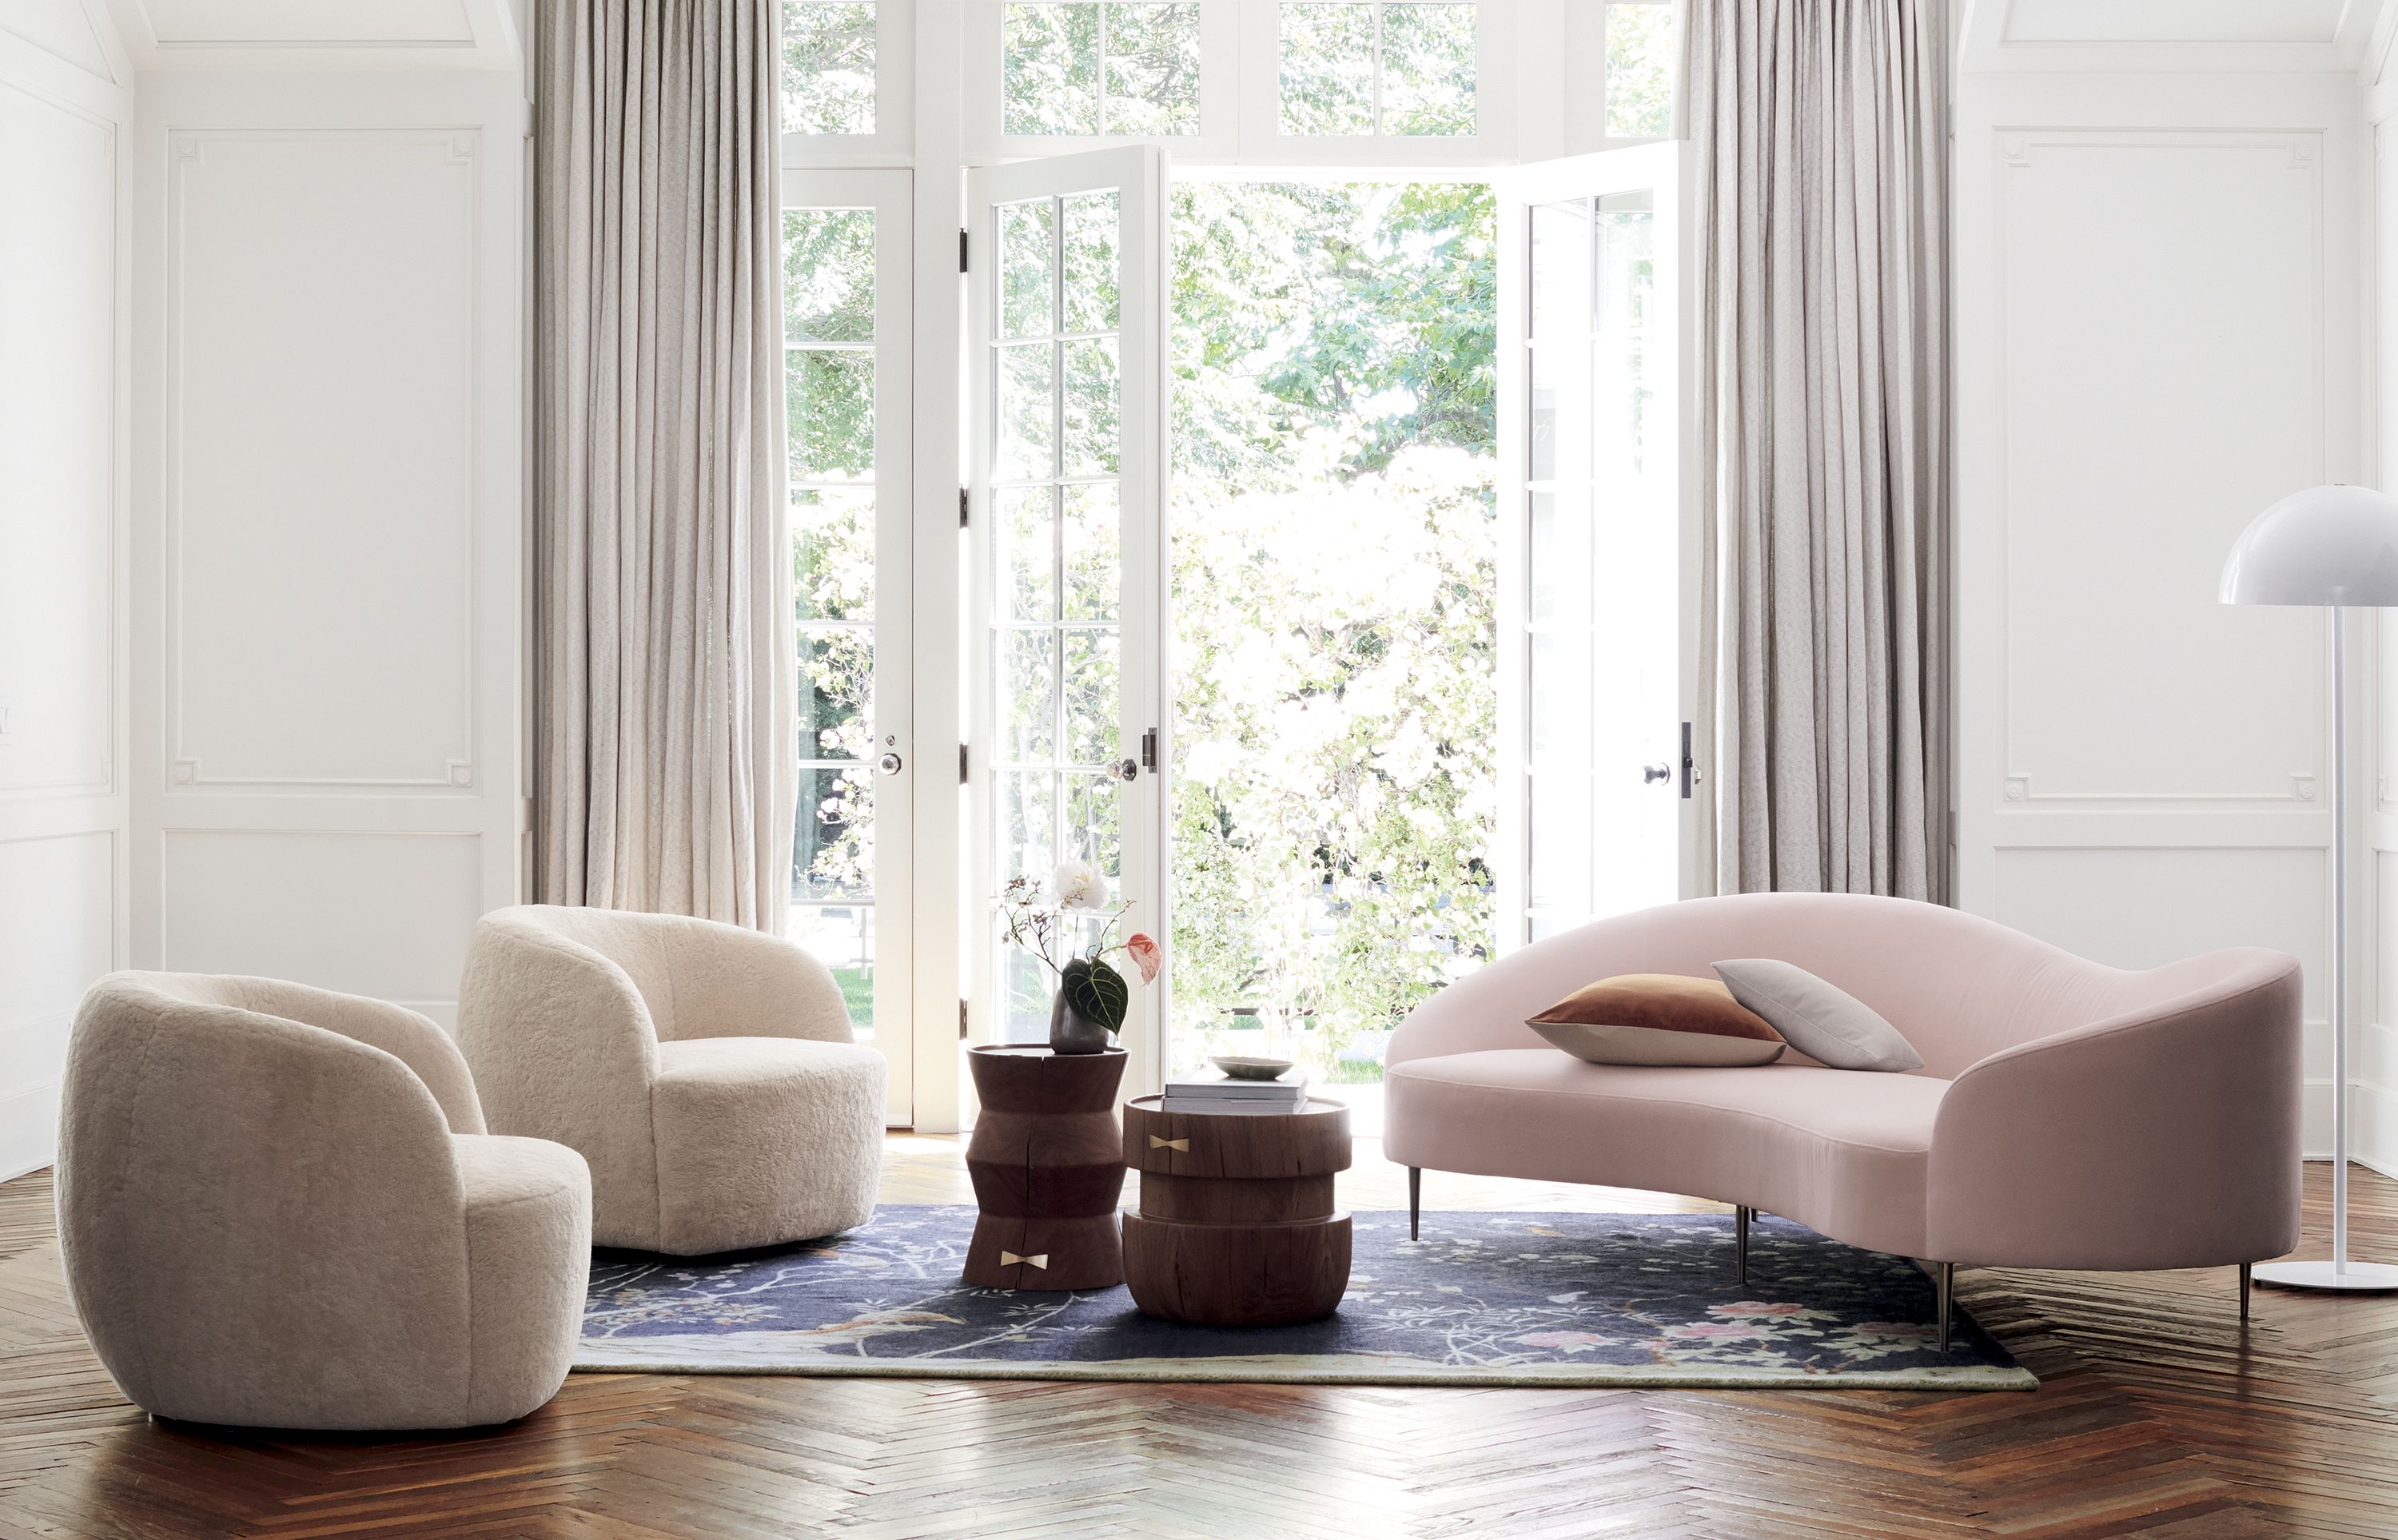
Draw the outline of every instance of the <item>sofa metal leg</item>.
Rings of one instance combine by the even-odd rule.
[[[1737,1274],[1737,1281],[1745,1287],[1748,1281],[1749,1268],[1751,1223],[1756,1211],[1749,1207],[1735,1205],[1735,1226]]]
[[[1410,1166],[1408,1171],[1409,1213],[1410,1240],[1420,1239],[1420,1221],[1421,1169]]]
[[[2251,1293],[2253,1264],[2243,1263],[2239,1265],[2238,1273],[2239,1319],[2244,1328],[2250,1319]]]
[[[1935,1263],[1937,1332],[1938,1350],[1944,1355],[1949,1350],[1955,1267],[1952,1262]]]

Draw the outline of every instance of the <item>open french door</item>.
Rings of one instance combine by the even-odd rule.
[[[1502,179],[1500,206],[1501,671],[1500,946],[1505,951],[1588,920],[1674,900],[1696,891],[1697,773],[1688,747],[1695,690],[1698,556],[1687,382],[1694,380],[1692,315],[1682,303],[1684,190],[1679,145],[1662,142],[1521,167]]]
[[[834,971],[860,1040],[888,1060],[886,1122],[908,1127],[915,1117],[910,868],[917,758],[911,702],[910,176],[906,170],[793,170],[785,173],[782,194],[790,555],[798,650],[795,717],[798,776],[789,935]]]
[[[1164,497],[1165,475],[1165,159],[1154,146],[1129,146],[973,170],[968,176],[968,676],[971,702],[964,768],[971,841],[965,913],[974,917],[965,1036],[975,1042],[1045,1041],[1053,984],[1040,963],[1001,942],[995,895],[1014,877],[1045,879],[1061,859],[1095,862],[1130,906],[1126,928],[1164,937]],[[1158,1083],[1162,984],[1136,990],[1121,1041],[1129,1051],[1128,1094]]]

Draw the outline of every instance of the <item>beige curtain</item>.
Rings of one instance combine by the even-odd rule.
[[[1692,0],[1686,47],[1688,119],[1696,164],[1704,541],[1699,761],[1715,781],[1704,835],[1716,889],[1868,891],[1945,901],[1949,892],[1947,251],[1946,26],[1937,0]]]
[[[785,544],[775,0],[549,0],[541,12],[536,204],[539,426],[535,557],[535,865],[543,902],[671,912],[779,930],[787,909],[793,789],[789,724],[794,668]]]

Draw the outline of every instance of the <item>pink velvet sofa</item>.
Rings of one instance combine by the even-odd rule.
[[[2141,972],[2097,965],[1983,918],[1927,904],[1853,895],[1756,894],[1689,901],[1592,923],[1525,948],[1442,991],[1400,1025],[1387,1051],[1385,1154],[1410,1168],[1667,1191],[1731,1204],[1772,1212],[1852,1245],[1934,1264],[1945,1339],[1947,1289],[1956,1265],[2122,1270],[2239,1265],[2244,1314],[2247,1265],[2291,1250],[2299,1222],[2300,967],[2292,957],[2260,949],[2224,950]],[[1833,1070],[1787,1051],[1782,1063],[1741,1069],[1591,1065],[1546,1044],[1524,1019],[1580,986],[1608,975],[1647,971],[1709,977],[1716,959],[1778,957],[1808,970],[1874,1007],[1910,1040],[1926,1065],[1908,1074]]]

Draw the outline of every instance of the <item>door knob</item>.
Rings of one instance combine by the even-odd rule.
[[[1655,764],[1643,767],[1643,783],[1651,783],[1671,779],[1673,771],[1666,764]]]
[[[1128,784],[1138,777],[1140,768],[1138,761],[1131,757],[1125,757],[1110,765],[1106,772],[1112,778]]]
[[[903,761],[901,756],[896,752],[887,752],[879,758],[878,765],[883,774],[896,774],[903,769]]]

